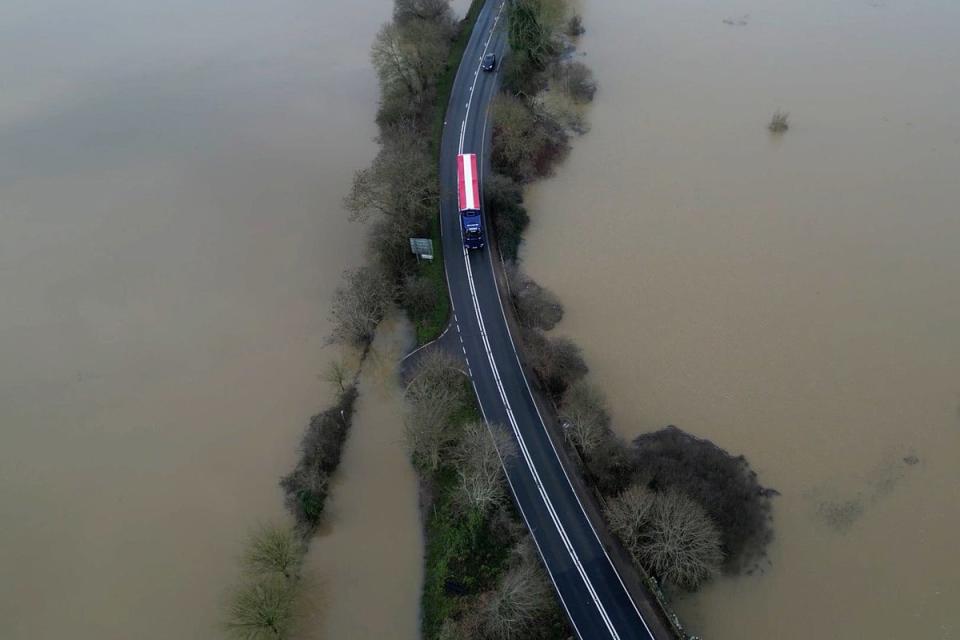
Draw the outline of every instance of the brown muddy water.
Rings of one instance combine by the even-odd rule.
[[[368,61],[369,42],[391,10],[388,0],[310,3],[196,2],[138,3],[104,0],[82,4],[57,1],[11,4],[0,11],[0,355],[0,635],[9,640],[57,638],[217,638],[224,589],[237,577],[235,559],[246,532],[258,522],[283,516],[277,480],[291,465],[305,420],[329,400],[330,390],[321,377],[334,353],[323,346],[330,296],[342,270],[362,262],[362,228],[348,222],[340,204],[353,172],[372,158],[377,85]],[[415,638],[421,554],[414,482],[401,449],[395,400],[366,379],[355,428],[338,482],[328,529],[313,545],[308,569],[319,585],[313,597],[327,616],[303,634],[312,637],[363,637],[364,628],[390,628],[396,638]],[[381,517],[390,519],[392,553],[371,555],[371,546],[384,544],[372,531]],[[351,510],[354,498],[365,507],[366,520]],[[376,600],[358,616],[357,602]]]
[[[597,382],[607,391],[619,430],[627,437],[672,423],[748,457],[764,484],[783,492],[775,501],[776,540],[764,575],[721,579],[678,606],[685,621],[708,638],[960,638],[960,563],[957,540],[960,518],[960,191],[960,4],[939,0],[717,2],[612,0],[582,3],[587,31],[581,46],[601,85],[586,134],[553,179],[534,187],[529,200],[533,221],[524,255],[528,271],[563,298],[568,314],[560,328],[583,346]],[[778,107],[790,112],[791,130],[778,139],[764,127]]]

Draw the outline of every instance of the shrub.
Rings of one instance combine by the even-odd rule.
[[[592,101],[598,87],[591,69],[579,61],[574,61],[557,65],[554,71],[553,78],[557,85],[577,103],[586,103]]]
[[[524,207],[521,187],[509,177],[496,173],[491,173],[484,182],[484,203],[495,230],[499,250],[504,259],[516,261],[523,232],[529,224],[529,217]]]
[[[532,96],[544,89],[546,85],[546,75],[533,64],[528,57],[508,54],[501,63],[500,68],[501,87],[503,91],[516,96]]]
[[[403,306],[410,314],[414,321],[427,315],[436,303],[437,292],[433,282],[425,276],[412,274],[404,277],[401,293],[401,299]]]
[[[543,113],[536,113],[531,106],[515,96],[501,94],[492,101],[491,111],[494,124],[491,160],[495,169],[521,183],[550,174],[555,163],[564,157],[569,149],[568,137],[563,127]]]
[[[786,132],[789,128],[789,113],[778,110],[773,115],[768,126],[769,131],[777,134]]]
[[[587,374],[588,368],[577,345],[565,337],[547,337],[541,331],[533,329],[525,329],[522,334],[528,363],[537,375],[547,391],[556,398],[560,398],[569,386]]]
[[[343,447],[352,419],[355,402],[358,394],[355,386],[348,386],[339,396],[337,404],[312,417],[301,441],[301,457],[293,471],[281,479],[280,485],[284,492],[286,506],[300,526],[307,531],[314,529],[320,521],[328,492],[328,479],[340,462]]]
[[[619,437],[608,431],[606,436],[594,449],[591,455],[586,458],[586,466],[597,489],[605,495],[614,495],[625,489],[633,479],[635,472],[635,464],[631,451]]]
[[[506,271],[509,282],[511,298],[517,314],[517,319],[523,327],[545,330],[551,330],[563,317],[563,307],[558,297],[549,290],[543,287],[524,274],[515,266],[511,265]]]
[[[335,289],[331,306],[331,318],[333,326],[330,340],[360,347],[367,347],[372,341],[376,329],[392,303],[395,295],[394,287],[381,271],[370,267],[362,267],[356,270],[344,272],[345,282]]]

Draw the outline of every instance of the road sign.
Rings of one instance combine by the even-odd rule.
[[[418,256],[429,260],[433,260],[433,244],[431,239],[427,238],[410,238],[410,247],[412,252]]]

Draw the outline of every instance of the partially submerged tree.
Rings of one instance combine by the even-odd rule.
[[[316,461],[302,460],[292,472],[281,478],[280,485],[284,492],[284,503],[299,524],[307,530],[312,530],[318,525],[323,513],[328,492],[329,477]]]
[[[394,298],[394,289],[390,282],[376,269],[369,267],[344,272],[344,282],[335,290],[332,302],[331,317],[333,321],[332,340],[357,347],[367,347],[372,341],[376,328],[382,320]]]
[[[294,607],[296,596],[296,584],[278,576],[263,578],[243,585],[231,594],[227,608],[226,630],[230,636],[239,640],[284,640],[289,637],[294,617]]]
[[[358,394],[355,386],[347,386],[339,396],[336,404],[311,418],[301,441],[301,457],[293,471],[282,478],[279,484],[284,492],[286,506],[302,529],[309,531],[318,525],[323,512],[328,491],[328,479],[340,462],[343,446],[352,419],[354,406]]]
[[[447,28],[452,33],[454,22],[453,14],[450,7],[449,0],[394,0],[394,22],[398,24],[404,24],[413,20],[421,20],[428,21]]]
[[[375,37],[371,55],[374,68],[379,78],[383,94],[402,96],[417,105],[424,105],[431,94],[432,84],[446,62],[450,44],[450,27],[430,20],[411,19],[400,22],[391,22],[384,25]]]
[[[276,574],[288,580],[298,578],[306,550],[303,538],[294,528],[272,524],[262,526],[252,534],[243,557],[244,566],[249,573],[260,576]]]
[[[357,172],[350,192],[345,200],[345,205],[351,215],[351,219],[364,221],[374,214],[378,214],[389,220],[391,224],[404,239],[423,229],[430,216],[436,211],[439,195],[435,166],[423,135],[411,121],[402,121],[384,129],[379,139],[382,148],[370,167]]]

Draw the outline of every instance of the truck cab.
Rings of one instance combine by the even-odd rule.
[[[465,211],[461,212],[461,223],[464,245],[468,249],[482,249],[485,245],[483,230],[482,217],[479,210],[473,211]]]
[[[458,204],[464,247],[468,249],[482,249],[485,245],[485,240],[480,199],[479,184],[479,179],[476,154],[459,154],[457,158],[458,188]]]

